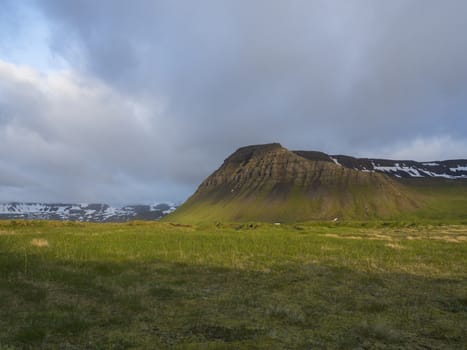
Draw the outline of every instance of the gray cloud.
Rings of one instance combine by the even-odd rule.
[[[10,150],[21,163],[46,177],[53,173],[59,182],[78,177],[76,188],[90,188],[88,197],[116,200],[148,200],[160,196],[183,199],[234,149],[247,144],[278,141],[288,147],[360,155],[400,155],[420,159],[465,157],[465,149],[454,149],[453,145],[467,145],[467,41],[463,35],[467,30],[467,2],[454,0],[447,2],[414,0],[382,2],[366,1],[262,1],[151,1],[80,1],[38,0],[33,3],[46,19],[51,29],[50,50],[69,61],[71,74],[64,78],[76,95],[70,96],[52,84],[48,93],[38,89],[47,77],[25,86],[14,80],[6,89],[9,101],[0,105],[0,124],[35,134],[48,150],[41,150],[42,157],[25,151]],[[78,190],[66,192],[70,198],[83,194]]]
[[[40,200],[42,196],[55,200],[67,200],[96,201],[104,199],[114,202],[137,201],[142,198],[147,201],[151,198],[171,198],[176,187],[187,187],[187,179],[178,163],[171,162],[170,145],[166,145],[164,139],[156,138],[158,111],[163,109],[163,102],[146,102],[122,95],[101,82],[65,71],[44,75],[34,70],[0,61],[0,109],[5,117],[0,120],[0,137],[2,144],[0,151],[1,164],[0,192],[1,198],[28,200]],[[192,166],[191,160],[182,155],[182,159]],[[160,186],[151,186],[157,178]]]

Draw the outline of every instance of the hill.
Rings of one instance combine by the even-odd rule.
[[[240,148],[225,160],[221,167],[205,180],[188,200],[172,214],[168,216],[169,220],[184,222],[211,221],[248,221],[291,222],[321,219],[367,219],[392,217],[416,211],[425,207],[428,198],[420,192],[390,176],[380,172],[376,163],[373,169],[357,169],[340,163],[344,158],[335,158],[320,152],[290,151],[276,143],[271,144],[257,145]]]
[[[8,203],[0,203],[0,220],[21,219],[30,219],[68,221],[95,222],[123,222],[131,220],[158,220],[175,210],[178,205],[171,203],[157,203],[149,205],[129,205],[121,207],[114,207],[107,204],[100,203],[94,204],[47,203],[29,202],[10,202]]]

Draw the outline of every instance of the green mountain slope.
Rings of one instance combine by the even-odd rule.
[[[467,179],[459,179],[455,180],[435,178],[413,178],[411,179],[398,179],[399,182],[410,189],[417,194],[419,198],[423,198],[423,205],[419,210],[406,212],[402,213],[398,218],[412,220],[434,221],[447,222],[459,222],[467,224]]]
[[[425,196],[407,186],[384,174],[360,171],[348,168],[326,161],[308,159],[283,147],[279,144],[268,144],[240,148],[225,160],[222,166],[204,181],[193,195],[183,205],[166,219],[181,222],[220,221],[251,221],[290,222],[320,219],[368,219],[392,217],[409,212],[414,212],[424,207]]]

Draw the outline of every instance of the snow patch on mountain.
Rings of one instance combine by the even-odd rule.
[[[394,173],[397,175],[398,172],[403,172],[407,173],[410,177],[422,177],[424,176],[420,174],[419,170],[413,167],[407,166],[400,166],[398,162],[393,166],[378,166],[374,165],[374,170],[382,172]]]
[[[85,203],[77,204],[51,203],[36,203],[12,202],[10,203],[0,203],[0,219],[36,219],[59,220],[96,222],[119,222],[133,220],[158,220],[164,216],[173,212],[178,206],[178,204],[172,203],[155,203],[148,205],[130,205],[122,207],[113,207],[106,204],[89,204]]]
[[[337,165],[341,166],[341,165],[337,159],[332,157],[329,158]]]

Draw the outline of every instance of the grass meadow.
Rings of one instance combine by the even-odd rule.
[[[245,224],[179,225],[163,222],[133,222],[121,224],[94,224],[36,221],[0,221],[0,349],[340,349],[466,349],[467,343],[467,226],[462,224],[407,224],[387,222],[281,225],[250,223]]]

